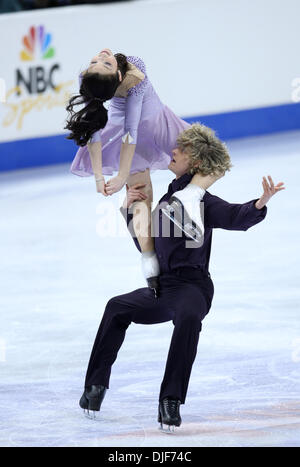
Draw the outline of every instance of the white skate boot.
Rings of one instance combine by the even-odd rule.
[[[142,264],[142,268],[144,276],[147,281],[148,287],[153,290],[156,298],[158,298],[159,286],[159,281],[158,277],[160,273],[160,268],[157,256],[154,250],[147,252],[142,252],[141,258]]]
[[[201,214],[201,201],[205,193],[204,189],[194,184],[190,183],[183,189],[174,193],[171,197],[167,206],[161,210],[165,216],[166,216],[175,224],[190,238],[199,243],[203,243],[204,237],[204,221]]]

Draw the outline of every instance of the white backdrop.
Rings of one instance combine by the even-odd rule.
[[[299,26],[300,4],[298,0],[226,0],[212,0],[208,1],[186,0],[153,1],[149,0],[116,4],[70,7],[0,15],[1,66],[0,77],[5,81],[7,93],[6,103],[0,104],[0,141],[9,141],[31,137],[53,135],[64,133],[63,127],[66,115],[64,104],[69,95],[77,90],[77,75],[100,48],[109,47],[115,52],[141,56],[147,65],[148,74],[162,100],[182,117],[215,113],[291,102],[293,79],[300,75],[299,59],[300,30]],[[54,49],[52,58],[42,58],[37,37],[32,52],[31,60],[24,60],[24,39],[32,26],[38,34],[38,26],[43,26],[45,36],[49,33],[47,53]],[[38,66],[47,79],[52,68],[53,83],[61,89],[56,92],[50,87],[40,94],[33,88]],[[17,81],[18,72],[33,86],[30,93],[22,82],[19,96],[14,91]]]

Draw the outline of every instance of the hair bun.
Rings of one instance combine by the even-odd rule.
[[[117,53],[114,55],[116,59],[118,64],[118,68],[121,72],[122,76],[122,80],[128,70],[128,65],[127,58],[124,54],[120,53]]]

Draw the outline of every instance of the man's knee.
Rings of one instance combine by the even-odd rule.
[[[109,299],[106,305],[104,314],[110,319],[115,319],[119,321],[128,326],[131,322],[130,309],[120,300],[119,296],[117,296],[110,299]]]
[[[117,302],[117,297],[113,297],[109,299],[106,305],[106,306],[105,310],[112,311],[116,309],[117,309],[118,301]]]
[[[176,325],[176,321],[181,323],[182,325],[186,325],[194,327],[200,331],[201,331],[202,325],[202,321],[205,316],[206,312],[204,309],[202,313],[202,311],[198,309],[188,308],[190,309],[184,309],[180,315],[175,317],[175,323]]]

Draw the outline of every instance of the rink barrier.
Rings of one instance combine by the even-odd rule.
[[[198,121],[214,129],[221,140],[226,140],[300,129],[300,103],[293,103],[274,106],[251,109],[207,115],[189,117],[185,117],[184,120],[190,123]],[[48,136],[0,143],[0,171],[7,171],[11,170],[31,167],[51,165],[61,163],[71,162],[78,148],[75,143],[71,140],[66,139],[66,134]]]

